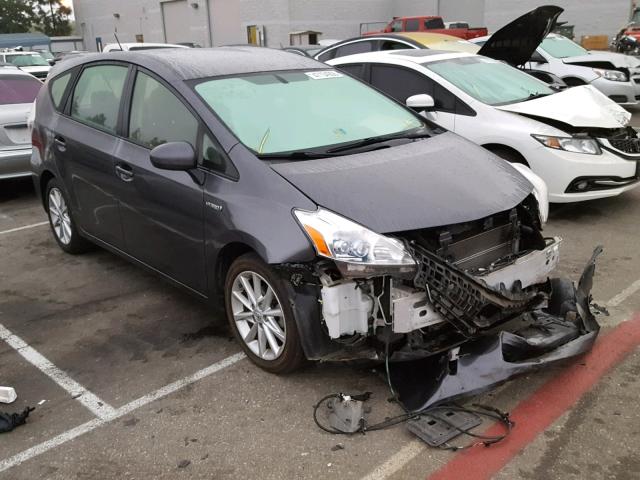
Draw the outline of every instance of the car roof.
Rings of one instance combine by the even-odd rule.
[[[327,61],[331,65],[338,65],[346,63],[391,62],[398,60],[418,64],[423,64],[428,62],[444,60],[455,58],[478,56],[470,53],[445,51],[426,49],[409,49],[407,50],[395,50],[357,54],[337,58]]]
[[[120,48],[121,46],[126,48],[137,47],[170,47],[186,49],[190,47],[178,44],[163,43],[143,42],[122,42],[120,43],[110,43],[105,45],[104,48]]]
[[[2,51],[4,52],[0,52],[1,53],[7,55],[40,55],[40,53],[36,51]]]
[[[189,49],[165,49],[134,51],[119,51],[72,56],[54,67],[52,76],[75,66],[93,62],[113,60],[133,63],[157,73],[165,79],[186,80],[219,76],[246,74],[260,72],[313,69],[327,69],[327,65],[307,57],[280,50],[250,46],[224,47]]]
[[[32,75],[11,64],[7,64],[0,62],[0,75],[10,75],[14,76],[17,75],[35,78],[37,78]]]

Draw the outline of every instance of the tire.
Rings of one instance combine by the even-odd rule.
[[[60,248],[65,252],[71,254],[78,254],[83,253],[91,249],[92,244],[80,235],[73,220],[68,201],[64,191],[56,179],[51,179],[46,186],[44,199],[51,229],[54,238]]]
[[[301,367],[306,362],[293,312],[290,305],[290,299],[282,279],[277,276],[256,254],[250,253],[241,256],[232,263],[227,274],[224,293],[226,314],[231,328],[236,338],[249,358],[258,366],[271,373],[289,373]],[[266,312],[279,312],[281,315],[267,315]]]

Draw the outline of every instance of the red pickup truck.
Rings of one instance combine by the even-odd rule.
[[[383,30],[379,31],[366,32],[364,35],[370,35],[383,33],[406,32],[424,32],[446,34],[469,40],[470,39],[488,35],[488,31],[485,27],[473,28],[447,28],[441,16],[416,16],[414,17],[395,17]]]

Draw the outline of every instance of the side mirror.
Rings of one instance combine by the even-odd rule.
[[[427,94],[419,94],[408,97],[406,101],[406,106],[413,109],[420,110],[433,110],[435,107],[435,103],[433,97]]]
[[[534,51],[529,61],[531,62],[545,64],[543,63],[548,63],[546,59],[537,51]]]
[[[155,147],[150,153],[150,159],[153,166],[160,169],[178,171],[187,171],[196,168],[197,164],[195,149],[187,142],[168,142]]]

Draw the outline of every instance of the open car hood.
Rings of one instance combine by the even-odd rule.
[[[513,66],[520,66],[527,62],[545,37],[552,31],[559,16],[564,10],[556,6],[541,6],[518,18],[495,32],[487,41],[478,52],[479,54],[505,62]]]
[[[558,93],[535,99],[508,105],[494,107],[502,110],[534,117],[552,119],[575,127],[592,128],[605,128],[614,129],[626,126],[631,118],[631,114],[590,85],[570,88]]]
[[[475,220],[510,209],[522,202],[533,191],[533,186],[511,165],[482,148],[448,131],[428,139],[368,152],[324,159],[273,163],[271,167],[316,203],[380,233],[389,233],[454,224]]]

